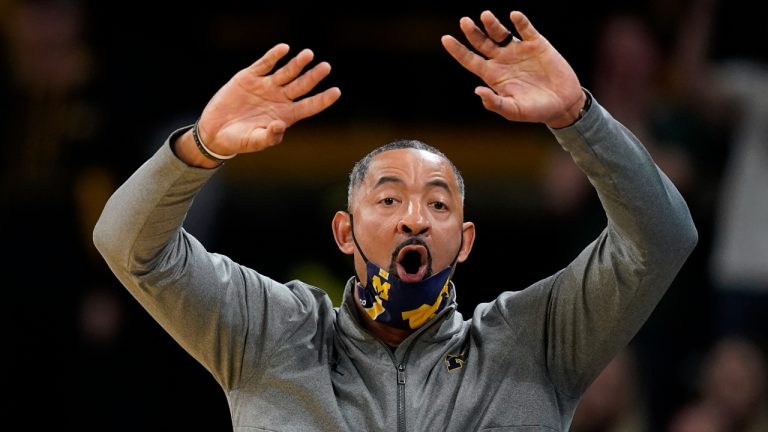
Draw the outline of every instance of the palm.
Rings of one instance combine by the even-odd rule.
[[[559,95],[559,90],[563,83],[576,80],[570,68],[562,68],[559,54],[542,37],[536,40],[505,47],[497,58],[488,60],[487,74],[481,77],[486,84],[503,99],[512,111],[510,120],[535,121],[548,117],[548,113],[555,112],[563,106],[564,102]]]
[[[335,102],[340,95],[338,88],[332,88],[302,99],[308,93],[324,78],[330,73],[330,66],[323,61],[304,73],[305,68],[314,57],[311,51],[303,50],[283,66],[272,72],[275,65],[288,51],[288,45],[278,44],[256,62],[239,72],[215,94],[204,110],[200,126],[209,136],[208,140],[229,153],[241,153],[258,151],[280,142],[284,130],[298,121],[321,112]]]
[[[487,108],[510,120],[532,122],[546,122],[566,110],[582,93],[578,79],[570,66],[546,39],[538,33],[522,14],[512,16],[523,40],[515,39],[504,47],[495,42],[502,40],[510,33],[491,13],[484,13],[482,17],[486,31],[481,30],[468,18],[461,20],[461,27],[466,37],[477,52],[470,50],[451,36],[443,36],[443,44],[450,54],[466,68],[482,79],[488,87],[479,87],[477,91]]]

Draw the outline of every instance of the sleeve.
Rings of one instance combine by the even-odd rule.
[[[216,171],[191,167],[179,160],[171,150],[171,144],[187,127],[173,133],[160,149],[114,192],[108,201],[94,229],[93,237],[95,245],[117,278],[147,311],[178,343],[210,372],[225,389],[237,382],[248,368],[257,369],[291,325],[310,315],[311,301],[285,285],[276,282],[219,254],[208,252],[200,242],[182,228],[184,218],[196,194]]]
[[[495,306],[507,322],[531,326],[531,332],[542,336],[544,341],[541,347],[550,379],[562,394],[572,397],[578,396],[602,369],[636,334],[655,308],[697,243],[698,235],[686,204],[672,183],[653,161],[647,151],[634,135],[616,120],[595,100],[582,119],[567,128],[551,129],[554,136],[588,178],[596,190],[607,217],[607,227],[565,269],[516,295],[501,295]],[[522,312],[520,302],[528,304],[527,311]]]

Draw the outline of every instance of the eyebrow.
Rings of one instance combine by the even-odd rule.
[[[394,176],[381,176],[374,186],[374,190],[375,189],[383,185],[383,184],[392,183],[404,184],[405,183],[401,178]],[[426,183],[427,186],[437,187],[443,189],[447,192],[452,195],[452,192],[447,182],[439,179],[435,179]]]

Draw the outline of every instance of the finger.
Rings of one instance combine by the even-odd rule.
[[[286,64],[275,72],[272,77],[273,82],[280,86],[290,82],[296,78],[302,71],[314,58],[314,53],[308,49],[304,49]]]
[[[249,152],[258,151],[270,146],[276,145],[281,142],[287,127],[286,123],[281,120],[274,120],[265,127],[257,127],[249,131],[245,137],[244,142],[245,148],[243,152]]]
[[[275,120],[270,123],[267,128],[268,133],[274,136],[281,136],[286,132],[287,126],[284,121],[279,120]]]
[[[506,118],[510,118],[510,110],[514,107],[505,106],[504,99],[489,88],[480,86],[475,89],[475,93],[480,97],[484,107],[490,111],[501,115]]]
[[[499,49],[499,46],[483,32],[480,28],[476,26],[473,20],[467,17],[463,17],[460,21],[460,27],[470,43],[476,50],[487,57],[494,57]]]
[[[463,66],[471,72],[479,76],[483,76],[481,74],[486,60],[474,52],[470,50],[452,36],[448,35],[444,35],[441,39],[442,44],[449,54]]]
[[[284,121],[276,120],[270,123],[264,131],[264,138],[266,145],[273,146],[282,142],[287,126]]]
[[[293,100],[298,98],[308,93],[321,81],[328,76],[331,70],[331,65],[327,62],[321,62],[305,73],[301,75],[296,79],[289,83],[284,88],[284,94],[288,99]]]
[[[272,70],[279,60],[287,54],[289,50],[289,46],[285,43],[281,43],[276,45],[266,52],[264,55],[247,68],[250,72],[258,76],[263,76],[267,74]]]
[[[328,108],[339,99],[341,92],[338,87],[332,87],[312,96],[306,98],[294,103],[294,122],[314,115]]]
[[[514,25],[518,33],[522,38],[522,40],[529,40],[537,38],[540,34],[533,26],[528,18],[521,12],[517,11],[510,12],[510,18]]]
[[[481,13],[480,18],[484,26],[485,31],[490,38],[491,39],[498,44],[502,44],[509,41],[507,39],[511,36],[511,32],[504,26],[492,12],[486,10]]]

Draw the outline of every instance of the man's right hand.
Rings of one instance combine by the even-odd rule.
[[[222,155],[256,152],[281,142],[286,129],[298,121],[321,112],[337,101],[341,94],[339,87],[333,87],[306,98],[301,99],[331,72],[331,66],[326,62],[321,62],[304,73],[304,68],[314,59],[314,53],[308,49],[303,50],[273,73],[274,65],[289,52],[289,45],[282,43],[274,46],[255,62],[237,73],[213,96],[204,109],[199,122],[200,138],[210,150]],[[176,143],[176,153],[183,160],[192,165],[210,167],[217,166],[216,162],[207,159],[198,152],[189,130]]]

